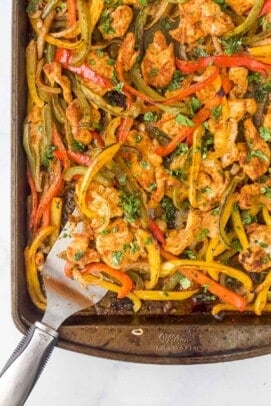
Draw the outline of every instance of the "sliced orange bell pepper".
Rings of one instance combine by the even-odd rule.
[[[223,286],[213,280],[209,277],[203,273],[192,267],[183,267],[179,268],[178,265],[179,258],[168,252],[162,249],[160,251],[162,256],[166,259],[170,261],[176,261],[176,271],[177,267],[183,275],[187,278],[194,281],[202,286],[206,286],[209,291],[221,299],[222,301],[232,305],[240,311],[244,311],[246,304],[246,299],[243,297]]]
[[[133,285],[131,278],[128,275],[121,271],[112,268],[105,264],[101,263],[91,263],[86,266],[84,271],[82,272],[85,273],[93,273],[98,272],[98,273],[102,272],[110,276],[114,279],[121,284],[121,288],[118,292],[118,298],[123,298],[125,297],[131,292]]]
[[[74,25],[76,22],[76,5],[77,1],[75,0],[67,0],[67,16],[68,24],[70,27]]]

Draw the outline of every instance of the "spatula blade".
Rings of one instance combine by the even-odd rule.
[[[46,291],[47,301],[47,307],[42,322],[57,330],[64,320],[73,314],[79,311],[95,304],[103,298],[108,291],[96,285],[83,286],[76,280],[67,277],[64,272],[65,260],[61,258],[60,254],[65,251],[72,240],[71,233],[82,231],[82,223],[67,222],[59,236],[50,251],[46,259],[43,270],[43,278]]]

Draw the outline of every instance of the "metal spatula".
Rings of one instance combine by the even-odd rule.
[[[98,286],[92,286],[87,289],[80,286],[78,282],[70,279],[66,277],[63,270],[65,261],[57,255],[66,249],[71,239],[70,235],[71,231],[79,231],[80,223],[75,227],[73,223],[68,222],[65,226],[58,239],[55,243],[47,257],[44,268],[43,275],[47,299],[47,307],[41,322],[35,322],[23,338],[6,364],[0,374],[0,406],[19,406],[23,405],[40,375],[54,347],[57,343],[59,326],[71,315],[100,301],[106,293],[106,290]]]

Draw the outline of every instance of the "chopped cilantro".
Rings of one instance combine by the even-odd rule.
[[[202,228],[199,233],[195,238],[196,240],[201,241],[199,240],[204,240],[208,234],[209,233],[209,229],[207,228]]]
[[[193,53],[196,57],[204,57],[208,56],[208,54],[204,48],[200,47],[199,47],[195,49]]]
[[[176,215],[176,209],[171,198],[167,196],[164,196],[160,203],[163,210],[163,214],[162,217],[168,224],[169,225],[174,224],[175,219]]]
[[[161,27],[166,31],[170,30],[171,26],[169,20],[167,19],[163,19],[161,22]]]
[[[211,192],[211,187],[210,186],[206,186],[204,187],[200,189],[199,188],[200,193],[207,193],[207,194]]]
[[[112,254],[112,263],[116,266],[118,266],[122,261],[124,256],[124,252],[120,251],[114,251]]]
[[[151,168],[150,163],[144,160],[142,160],[141,162],[140,160],[140,165],[141,167],[146,169],[149,170]]]
[[[113,88],[113,90],[117,91],[119,93],[123,93],[123,88],[124,84],[122,82],[118,82]]]
[[[157,185],[155,182],[151,184],[148,188],[149,191],[152,192],[156,190],[157,189]]]
[[[212,110],[211,117],[215,120],[217,120],[220,116],[222,112],[222,106],[221,105],[214,107]]]
[[[139,0],[139,5],[143,7],[147,6],[148,4],[148,0]]]
[[[147,245],[151,244],[153,240],[151,236],[149,236],[149,238],[148,236],[144,242],[145,245]]]
[[[115,33],[115,29],[111,26],[113,20],[112,19],[110,16],[110,11],[107,9],[105,9],[102,14],[100,20],[101,22],[100,27],[103,33],[106,34],[113,34]]]
[[[184,143],[180,143],[177,147],[172,155],[174,156],[172,157],[176,157],[180,155],[186,155],[189,151],[189,149],[188,144]]]
[[[102,124],[98,122],[92,122],[92,127],[98,130],[101,130],[102,128]]]
[[[132,222],[139,217],[140,204],[140,200],[136,194],[134,194],[127,192],[122,191],[120,195],[120,204],[122,207],[124,211],[125,218],[130,222]]]
[[[194,125],[193,121],[186,116],[182,114],[178,114],[175,119],[176,122],[180,125],[186,126],[193,127]]]
[[[144,115],[144,120],[148,122],[158,121],[157,120],[157,115],[152,112],[146,112]]]
[[[180,71],[175,71],[173,78],[169,85],[167,86],[167,90],[169,91],[173,91],[180,88],[181,83],[184,79],[184,77]]]
[[[102,231],[98,234],[102,235],[106,235],[110,234],[111,231],[108,229],[106,229]]]
[[[219,207],[215,207],[211,212],[212,215],[218,215],[220,212],[220,207],[218,206]]]
[[[111,58],[109,58],[106,62],[107,65],[114,66],[115,64],[115,60]]]
[[[56,150],[56,147],[52,145],[48,145],[50,146],[47,146],[42,159],[42,162],[41,162],[43,166],[47,167],[51,164],[50,163],[54,157],[53,151]]]
[[[96,53],[99,57],[103,57],[104,55],[104,51],[102,49],[98,49],[97,48]]]
[[[72,150],[76,152],[84,152],[86,149],[85,145],[79,141],[75,140],[73,140],[72,143]]]
[[[224,49],[225,54],[227,55],[231,55],[235,53],[236,53],[242,44],[242,38],[236,37],[228,37],[230,38],[226,38],[222,39],[222,45]]]
[[[271,91],[271,82],[267,82],[265,83],[261,83],[261,85],[256,87],[255,88],[254,95],[255,99],[259,102],[264,101],[266,95],[267,96]]]
[[[190,104],[193,111],[194,112],[195,112],[201,108],[202,104],[200,100],[193,96],[190,100]]]
[[[269,159],[268,158],[262,151],[258,150],[250,150],[247,155],[248,161],[253,157],[256,157],[261,159],[262,160],[269,162]]]
[[[168,173],[172,176],[176,178],[181,181],[185,181],[187,179],[187,175],[186,171],[182,168],[178,169],[174,169],[168,170]]]
[[[195,251],[187,249],[185,249],[184,254],[185,255],[190,259],[192,260],[196,260],[197,259],[197,255]]]
[[[265,195],[266,197],[271,198],[271,187],[267,186],[265,187],[261,187],[260,189],[260,193]]]
[[[84,255],[84,251],[77,251],[74,255],[74,261],[80,261]]]
[[[122,173],[119,177],[118,175],[118,181],[121,185],[126,184],[127,176],[124,172],[123,175]]]
[[[131,252],[131,253],[135,253],[139,251],[140,249],[139,245],[135,242],[130,242],[129,247],[129,248]]]
[[[142,139],[142,135],[141,135],[137,133],[136,135],[135,133],[135,141],[136,143],[140,143]]]
[[[152,68],[151,69],[149,75],[151,78],[156,76],[158,72],[158,68],[154,67]]]
[[[266,127],[260,127],[259,129],[259,133],[262,139],[267,142],[270,141],[271,141],[271,130]]]
[[[241,214],[242,222],[244,225],[248,225],[255,221],[255,217],[250,215],[248,211],[243,211]]]
[[[182,289],[185,289],[183,290],[190,288],[191,286],[191,281],[182,275],[180,275],[179,282],[180,285]]]
[[[231,246],[239,252],[243,251],[242,250],[242,247],[239,241],[239,239],[235,238],[233,240],[232,238],[231,245]]]

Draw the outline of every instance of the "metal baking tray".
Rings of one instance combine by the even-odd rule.
[[[265,315],[261,317],[250,315],[228,315],[220,321],[207,314],[195,314],[187,316],[175,316],[159,314],[153,315],[144,314],[136,315],[127,313],[107,315],[91,311],[76,315],[67,320],[60,330],[59,346],[66,349],[95,356],[118,360],[159,364],[190,364],[227,361],[257,356],[271,353],[271,316]],[[14,322],[20,331],[25,332],[33,321],[41,319],[42,315],[32,303],[28,295],[26,284],[23,253],[26,243],[27,235],[26,228],[26,201],[28,190],[25,173],[26,165],[25,156],[22,145],[22,126],[25,115],[27,90],[25,75],[25,48],[29,38],[29,28],[25,11],[26,1],[14,0],[13,5],[12,82],[12,216],[11,220],[12,232],[12,309]]]

